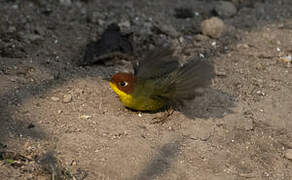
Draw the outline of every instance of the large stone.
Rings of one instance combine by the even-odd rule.
[[[201,22],[201,32],[205,35],[209,36],[213,38],[220,38],[224,31],[224,22],[220,19],[216,17],[212,17],[212,18],[205,20]]]
[[[237,9],[233,3],[226,1],[220,1],[216,4],[215,8],[215,12],[221,17],[226,18],[234,16],[237,12]]]

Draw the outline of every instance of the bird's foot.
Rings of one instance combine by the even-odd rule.
[[[158,117],[154,117],[152,120],[151,124],[163,124],[170,120],[169,117],[170,116],[174,113],[174,109],[172,108],[169,109],[165,112],[164,112],[162,116]]]

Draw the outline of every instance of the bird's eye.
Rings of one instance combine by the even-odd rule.
[[[119,83],[121,87],[124,87],[128,85],[128,83],[124,81],[123,81]]]

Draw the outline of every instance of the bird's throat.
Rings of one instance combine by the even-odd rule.
[[[131,95],[124,92],[119,89],[116,85],[117,84],[115,84],[111,82],[110,81],[110,86],[113,90],[120,98],[122,102],[131,100],[132,98],[132,96]]]

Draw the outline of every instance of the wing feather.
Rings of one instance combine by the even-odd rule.
[[[214,71],[213,67],[210,63],[205,60],[203,60],[198,57],[190,59],[186,64],[181,67],[179,65],[178,59],[173,56],[173,50],[169,48],[163,48],[149,52],[147,56],[139,62],[139,65],[135,67],[135,74],[143,85],[148,87],[140,87],[147,89],[147,95],[154,99],[163,99],[164,101],[168,101],[173,104],[180,103],[184,100],[193,98],[196,94],[196,89],[205,87],[210,84],[212,79],[214,75]]]
[[[179,63],[177,58],[173,56],[173,54],[174,50],[170,48],[159,48],[161,49],[156,49],[151,51],[141,60],[140,60],[138,65],[134,67],[136,76],[141,79],[149,79],[158,78],[166,74],[173,72],[178,67]]]

